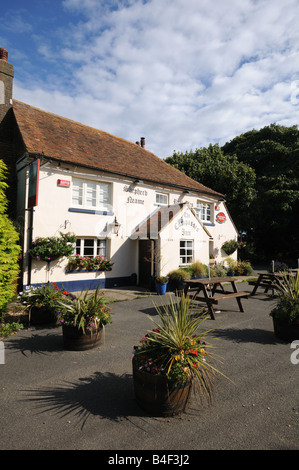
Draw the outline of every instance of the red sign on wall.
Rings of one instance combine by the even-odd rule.
[[[70,187],[70,181],[68,180],[58,179],[57,184],[59,185],[57,186]]]
[[[222,223],[226,221],[226,216],[223,212],[219,212],[216,216],[216,220],[220,223]]]

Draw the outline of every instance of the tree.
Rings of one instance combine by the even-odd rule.
[[[13,224],[6,214],[8,203],[7,197],[5,192],[7,188],[7,183],[5,182],[7,171],[7,167],[1,159],[0,161],[0,315],[2,314],[6,306],[12,299],[15,294],[15,287],[13,283],[17,278],[19,273],[18,258],[20,251],[20,247],[18,243],[19,236]]]
[[[253,231],[251,235],[255,245],[255,254],[261,260],[281,259],[293,264],[298,259],[299,249],[299,242],[295,227],[298,223],[299,207],[299,131],[297,126],[287,127],[272,124],[257,131],[253,129],[235,138],[223,146],[222,150],[225,154],[236,155],[239,161],[249,165],[255,170],[257,197],[251,209],[250,214],[253,224]]]
[[[174,152],[172,157],[165,158],[165,161],[195,180],[212,189],[223,194],[225,197],[229,211],[239,231],[244,231],[248,232],[251,228],[251,222],[247,212],[255,200],[256,195],[255,186],[255,171],[247,164],[239,161],[235,155],[225,155],[222,151],[218,144],[212,145],[211,143],[208,148],[201,148],[194,151],[183,153]]]

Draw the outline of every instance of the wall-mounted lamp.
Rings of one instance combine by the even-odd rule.
[[[184,189],[183,194],[190,194],[190,191],[189,190],[185,190]]]
[[[139,179],[135,179],[134,181],[134,185],[135,184],[143,183],[143,180]]]
[[[121,224],[117,221],[116,216],[114,220],[115,221],[111,224],[112,232],[112,233],[116,234],[118,236],[119,231],[120,227]]]

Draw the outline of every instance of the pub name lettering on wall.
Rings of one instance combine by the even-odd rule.
[[[141,189],[129,186],[124,186],[123,191],[131,193],[133,195],[128,196],[126,202],[132,204],[130,203],[137,204],[144,204],[144,199],[140,199],[137,197],[132,197],[135,196],[142,196],[147,197],[148,194],[146,190],[141,190]]]
[[[177,230],[181,228],[183,229],[184,233],[184,235],[191,235],[191,232],[186,232],[186,228],[191,228],[198,232],[199,232],[199,227],[197,223],[191,219],[191,214],[187,212],[186,212],[182,214],[182,215],[175,224],[175,229]]]

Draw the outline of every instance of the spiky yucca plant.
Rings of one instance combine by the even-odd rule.
[[[88,290],[82,291],[79,297],[65,302],[59,302],[60,310],[58,313],[58,320],[63,325],[73,326],[83,330],[83,332],[92,330],[93,327],[104,326],[112,321],[110,308],[106,306],[107,301],[104,297],[104,293],[99,291],[99,285],[92,295]]]
[[[212,397],[213,379],[219,371],[210,363],[216,358],[211,352],[212,346],[206,342],[206,338],[210,331],[198,332],[199,327],[206,318],[205,312],[199,316],[194,316],[193,304],[193,300],[189,297],[183,295],[178,303],[174,302],[171,296],[168,297],[169,301],[165,306],[161,307],[154,305],[159,316],[160,324],[150,317],[155,324],[156,328],[148,332],[141,340],[138,346],[134,346],[134,356],[133,360],[135,365],[138,369],[152,374],[161,375],[166,375],[169,380],[183,383],[187,381],[191,381],[197,385],[198,390],[203,393],[210,400]]]
[[[299,323],[299,271],[296,276],[290,273],[282,273],[282,278],[277,286],[278,290],[277,294],[278,298],[277,304],[274,309],[270,313],[272,317],[283,320],[290,324],[295,324]]]

